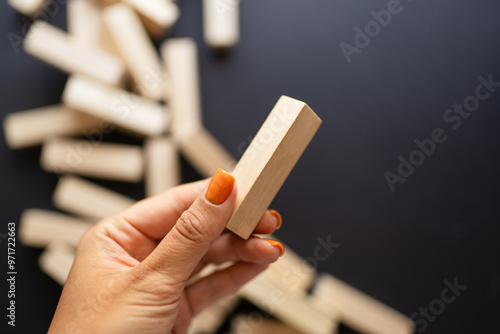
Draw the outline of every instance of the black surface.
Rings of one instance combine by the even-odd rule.
[[[416,328],[426,333],[498,333],[500,283],[499,200],[500,86],[456,131],[442,119],[445,111],[472,94],[479,83],[477,77],[491,74],[494,81],[500,81],[500,1],[402,0],[403,10],[358,54],[353,54],[349,65],[338,46],[342,42],[353,44],[355,26],[362,27],[373,19],[369,12],[388,8],[388,1],[312,0],[254,0],[242,2],[242,40],[228,57],[215,57],[202,43],[200,1],[181,1],[182,15],[171,36],[193,36],[200,46],[204,123],[236,157],[240,157],[239,145],[255,133],[282,93],[305,101],[322,117],[324,124],[271,206],[283,213],[284,225],[277,235],[304,257],[312,256],[319,239],[330,235],[332,241],[342,245],[325,261],[320,261],[318,269],[335,275],[408,315],[440,298],[445,279],[467,285],[467,289],[425,328],[421,324]],[[25,27],[22,18],[2,2],[0,6],[0,69],[1,114],[59,102],[66,76],[12,47],[7,37],[9,32],[23,36]],[[57,180],[54,175],[43,173],[38,166],[39,150],[9,151],[1,139],[1,233],[6,233],[7,221],[18,222],[21,210],[31,207],[52,208],[50,197]],[[39,333],[47,331],[61,288],[37,268],[38,251],[17,244],[17,333]],[[435,128],[442,128],[448,137],[404,183],[398,183],[392,193],[382,174],[397,171],[399,154],[406,158],[416,147],[413,140],[429,138]],[[105,184],[139,198],[143,195],[142,185]],[[64,27],[65,15],[63,7],[50,21]],[[6,272],[5,239],[1,239],[1,269]],[[191,169],[185,168],[185,180],[197,178]],[[6,289],[2,281],[2,309],[5,313]],[[7,318],[2,314],[2,329]]]

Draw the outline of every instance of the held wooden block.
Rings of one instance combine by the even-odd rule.
[[[81,41],[98,48],[101,47],[101,35],[103,30],[100,9],[98,3],[92,0],[69,0],[67,3],[67,25],[68,33],[72,35]]]
[[[4,130],[6,143],[11,149],[16,149],[39,145],[47,138],[54,135],[84,135],[91,130],[99,128],[100,121],[95,118],[73,110],[63,105],[55,105],[46,107],[12,113],[7,115],[4,120]]]
[[[23,14],[30,17],[40,11],[44,8],[48,1],[49,0],[7,0],[8,4],[13,8],[22,14]]]
[[[179,156],[175,145],[172,140],[166,137],[157,137],[159,138],[148,139],[145,143],[145,159],[146,163],[145,184],[145,191],[147,197],[156,195],[168,189],[181,183],[180,162]]]
[[[304,103],[286,96],[282,96],[240,160],[232,173],[236,180],[238,187],[238,193],[236,207],[227,225],[228,229],[245,239],[249,237],[300,157],[312,139],[322,122],[316,114]]]
[[[205,43],[212,48],[219,50],[224,50],[232,47],[239,42],[239,4],[240,0],[203,0],[203,28]]]
[[[313,295],[321,299],[340,312],[343,323],[361,333],[372,334],[409,334],[414,333],[414,324],[412,320],[404,315],[358,290],[330,275],[324,274],[319,279],[313,291]]]
[[[53,195],[53,205],[59,209],[96,221],[116,214],[124,210],[136,202],[132,199],[88,181],[72,176],[62,176],[59,180]]]
[[[220,300],[214,304],[210,306],[204,310],[199,314],[195,316],[189,327],[188,332],[190,334],[199,334],[216,333],[216,332],[224,322],[226,317],[235,309],[239,302],[239,298],[235,296],[230,296]]]
[[[98,118],[103,119],[131,132],[144,136],[153,137],[161,135],[165,132],[168,126],[167,110],[164,106],[154,101],[149,100],[115,87],[103,84],[97,81],[82,77],[70,77],[67,83],[62,97],[64,104],[72,108],[86,113]]]
[[[132,145],[108,143],[104,143],[100,141],[78,140],[60,137],[52,137],[43,144],[41,155],[41,165],[43,170],[59,174],[70,173],[98,178],[129,182],[138,182],[142,180],[144,171],[143,164],[143,156],[141,147]]]
[[[159,38],[163,36],[177,20],[180,14],[178,6],[170,0],[150,0],[146,1],[138,0],[121,0],[133,8],[139,13],[146,28],[152,37]]]
[[[160,100],[163,98],[161,70],[160,60],[153,44],[140,20],[138,14],[131,8],[124,4],[118,3],[105,9],[103,13],[103,19],[131,74],[135,87],[140,94],[148,98],[155,100]]]
[[[68,73],[78,73],[101,81],[113,85],[120,85],[125,75],[125,67],[121,60],[68,34],[56,27],[42,21],[35,21],[32,25],[24,41],[24,49],[27,53],[44,61]]]
[[[62,242],[51,242],[46,249],[41,255],[38,262],[41,269],[49,276],[62,286],[65,284],[75,258],[75,250],[70,246]]]
[[[57,212],[39,209],[27,209],[21,214],[20,223],[19,238],[22,244],[26,246],[42,248],[54,241],[63,241],[76,248],[79,241],[85,232],[92,224]]]

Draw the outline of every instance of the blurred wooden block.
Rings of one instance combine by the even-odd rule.
[[[228,315],[235,309],[239,302],[239,298],[235,296],[230,296],[220,300],[207,308],[193,318],[193,319],[188,330],[188,334],[199,334],[216,333],[217,331],[225,321]]]
[[[35,14],[43,9],[48,2],[50,0],[7,0],[8,5],[20,13],[29,17],[33,16]]]
[[[183,155],[196,170],[204,177],[212,177],[219,167],[228,171],[232,170],[235,164],[235,160],[231,155],[210,132],[207,131],[204,127],[200,126],[189,133],[191,134],[185,134],[180,138],[175,138]]]
[[[232,47],[238,43],[240,34],[239,29],[239,4],[240,0],[203,0],[203,30],[205,43],[212,48],[223,51]]]
[[[347,284],[328,274],[323,274],[318,280],[312,293],[331,307],[336,309],[340,312],[342,323],[351,328],[361,333],[372,334],[409,334],[414,333],[414,324],[412,320],[404,315]]]
[[[257,134],[236,166],[232,174],[235,178],[238,186],[238,193],[236,207],[226,227],[243,238],[248,239],[266,210],[322,123],[319,117],[304,103],[286,96],[282,96],[273,109]]]
[[[168,189],[181,183],[180,161],[176,146],[171,139],[164,137],[159,137],[146,140],[144,149],[145,155],[146,168],[145,179],[145,192],[147,197],[159,194]]]
[[[70,77],[67,83],[62,97],[64,104],[76,110],[84,112],[98,118],[105,120],[131,132],[144,136],[153,137],[161,135],[165,132],[168,126],[168,120],[166,107],[154,101],[146,99],[134,94],[118,88],[100,83],[100,82],[86,78],[85,77]]]
[[[60,209],[88,219],[99,220],[116,214],[124,210],[135,203],[135,200],[127,197],[115,192],[93,183],[73,176],[62,176],[59,180],[53,195],[53,202],[54,206]]]
[[[144,164],[142,150],[139,146],[109,143],[104,143],[100,141],[78,140],[60,137],[52,137],[43,143],[41,155],[41,166],[44,171],[51,172],[61,175],[62,174],[69,173],[98,178],[129,182],[138,182],[142,180],[144,171]]]
[[[104,9],[103,18],[107,28],[129,70],[135,85],[134,89],[138,91],[142,96],[155,100],[161,100],[163,97],[162,73],[160,60],[155,48],[137,13],[126,4],[118,3]]]
[[[300,334],[302,333],[295,330],[276,320],[270,318],[266,318],[262,315],[250,314],[241,314],[234,318],[231,322],[231,334],[249,334],[253,333],[257,334]]]
[[[75,258],[75,250],[70,246],[61,242],[51,242],[46,249],[41,255],[38,262],[41,269],[49,276],[62,286],[65,284]]]
[[[169,78],[169,82],[168,91],[164,92],[169,103],[169,106],[172,113],[172,121],[171,130],[175,137],[179,137],[183,136],[202,124],[202,117],[200,97],[200,85],[197,50],[196,44],[194,40],[190,38],[172,38],[165,41],[161,47],[161,52]]]
[[[67,29],[69,34],[70,34],[79,40],[95,47],[100,48],[101,46],[101,36],[103,28],[103,24],[101,19],[100,6],[94,0],[69,0],[67,3]]]
[[[76,248],[79,241],[85,232],[92,224],[57,212],[39,209],[27,209],[23,211],[20,219],[19,240],[26,246],[42,248],[54,241],[63,241]]]
[[[132,7],[139,13],[146,28],[151,36],[156,39],[163,37],[165,34],[173,25],[177,20],[180,14],[178,6],[170,0],[150,0],[146,1],[140,0],[121,0],[125,3]]]
[[[47,138],[54,135],[83,135],[90,130],[98,129],[100,125],[100,121],[95,118],[73,110],[63,105],[54,105],[41,108],[11,113],[6,116],[3,124],[6,143],[12,149],[16,149],[39,145]]]
[[[61,70],[68,73],[78,73],[101,81],[113,85],[120,85],[124,79],[125,73],[125,67],[121,60],[66,33],[62,30],[43,21],[35,21],[32,25],[24,41],[24,50],[29,54],[40,59]]]

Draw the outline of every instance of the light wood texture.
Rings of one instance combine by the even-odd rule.
[[[169,106],[172,113],[172,117],[171,131],[173,135],[179,138],[188,134],[195,128],[202,124],[202,117],[200,97],[200,86],[198,62],[197,48],[194,40],[190,38],[172,38],[165,41],[161,47],[161,52],[169,78],[169,85],[166,87],[165,96],[169,102]]]
[[[209,46],[217,50],[226,50],[238,43],[240,34],[239,21],[239,6],[240,0],[203,0],[203,30],[205,43]]]
[[[32,16],[43,9],[49,0],[7,0],[7,2],[12,8],[16,10],[20,13],[30,17]]]
[[[104,22],[121,55],[129,70],[135,85],[134,90],[138,91],[142,96],[159,101],[163,98],[161,70],[161,65],[159,57],[151,40],[137,13],[126,4],[118,3],[105,9],[103,13]]]
[[[81,41],[98,48],[101,48],[101,36],[103,28],[101,19],[100,6],[93,0],[69,0],[67,3],[67,27],[68,33]]]
[[[153,137],[161,135],[165,132],[168,126],[168,119],[166,107],[154,101],[146,99],[134,94],[112,86],[103,84],[97,81],[79,76],[71,76],[67,83],[63,95],[63,100],[64,104],[76,110],[84,112],[98,118],[105,120],[131,132],[144,136]]]
[[[333,308],[337,309],[341,313],[342,322],[347,326],[361,333],[372,334],[409,334],[414,333],[414,324],[412,320],[404,315],[347,284],[328,274],[324,274],[319,278],[313,291],[313,294],[324,301]]]
[[[112,85],[120,85],[125,75],[125,66],[121,60],[66,33],[60,29],[45,22],[41,21],[35,21],[32,25],[24,41],[24,50],[29,54],[40,59],[61,70],[70,74],[77,73],[93,78]]]
[[[180,161],[176,146],[170,138],[166,137],[157,137],[159,138],[148,139],[145,143],[145,148],[144,148],[146,167],[145,180],[145,192],[147,197],[159,194],[168,189],[181,183]]]
[[[154,38],[160,38],[170,29],[177,20],[180,14],[178,6],[170,0],[150,0],[146,1],[140,0],[121,0],[125,3],[132,7],[139,13],[144,24],[150,35]]]
[[[214,304],[203,310],[200,314],[196,315],[192,321],[188,330],[188,334],[199,334],[216,333],[216,332],[224,322],[227,316],[235,309],[239,302],[239,298],[235,296],[230,296],[220,300]]]
[[[57,212],[39,209],[27,209],[23,211],[20,219],[19,240],[26,246],[42,248],[46,246],[51,242],[59,240],[65,242],[74,247],[77,247],[79,241],[85,232],[92,224]]]
[[[6,143],[12,149],[17,149],[39,145],[48,137],[56,135],[83,135],[90,130],[99,128],[100,121],[95,118],[73,110],[63,105],[54,105],[46,107],[23,111],[11,113],[6,116],[3,124]]]
[[[75,258],[75,250],[70,246],[61,242],[51,242],[46,249],[41,255],[38,262],[41,269],[49,276],[62,286],[65,284]]]
[[[124,210],[136,202],[132,199],[93,183],[73,176],[62,176],[59,180],[52,198],[54,206],[62,210],[96,221],[116,214]]]
[[[286,96],[282,96],[273,109],[257,134],[245,152],[232,173],[236,180],[238,187],[238,193],[236,207],[227,225],[228,229],[245,239],[250,236],[264,213],[313,137],[321,124],[319,117],[304,103]]]
[[[138,182],[142,180],[144,171],[144,163],[142,149],[140,146],[110,143],[104,143],[100,141],[78,140],[62,137],[52,137],[43,143],[41,155],[41,166],[44,171],[60,174],[69,173],[98,178],[129,182]]]
[[[251,333],[260,334],[302,334],[297,331],[274,319],[268,318],[261,314],[258,315],[254,313],[255,314],[242,314],[235,317],[231,322],[231,334],[253,334]]]

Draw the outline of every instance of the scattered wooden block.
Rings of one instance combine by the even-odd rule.
[[[166,107],[154,101],[149,100],[121,89],[86,78],[85,77],[70,77],[66,85],[62,98],[65,105],[93,116],[105,120],[131,132],[141,135],[151,137],[162,135],[166,130],[168,126],[168,120]]]
[[[46,249],[41,255],[38,262],[41,269],[49,276],[62,286],[65,284],[75,258],[75,250],[70,246],[61,242],[51,242]]]
[[[125,75],[125,67],[121,60],[66,33],[62,30],[43,21],[35,21],[32,25],[24,41],[24,50],[29,54],[40,59],[61,70],[70,74],[77,73],[96,79],[108,84],[117,86],[121,84]]]
[[[83,135],[89,131],[94,129],[98,129],[100,125],[100,121],[95,118],[73,110],[63,105],[55,105],[46,107],[12,113],[7,115],[4,120],[4,132],[7,145],[12,149],[17,149],[39,145],[47,138],[54,135]]]
[[[254,314],[242,314],[235,317],[231,322],[231,334],[249,334],[253,333],[264,334],[300,334],[302,333],[295,330],[276,320],[270,318],[266,318],[262,315],[258,316]]]
[[[41,166],[44,171],[60,174],[69,173],[98,178],[129,182],[138,182],[142,180],[144,171],[144,164],[142,150],[139,146],[109,143],[104,143],[100,141],[78,140],[60,137],[52,137],[43,143],[41,155]]]
[[[88,181],[72,176],[64,176],[60,178],[53,195],[53,205],[59,209],[96,221],[116,214],[124,210],[136,202],[132,199]]]
[[[205,43],[212,48],[223,51],[232,47],[238,43],[239,39],[239,4],[240,0],[203,0],[203,30]]]
[[[235,177],[238,187],[238,193],[236,207],[227,225],[229,229],[246,240],[250,236],[261,218],[300,157],[312,139],[322,122],[318,116],[304,103],[286,96],[282,96],[277,103],[231,174]]]
[[[176,146],[171,139],[164,137],[157,137],[159,138],[148,139],[145,143],[145,159],[146,163],[145,184],[145,192],[147,197],[156,195],[168,189],[181,183],[180,161]]]
[[[100,9],[98,4],[92,0],[69,0],[67,3],[67,27],[68,33],[81,41],[98,48],[101,48],[101,35],[103,30]]]
[[[195,316],[190,325],[188,332],[190,334],[200,334],[215,333],[225,321],[226,317],[235,309],[239,302],[239,298],[235,296],[230,296],[220,300],[214,304],[210,306],[204,310],[199,314]]]
[[[19,239],[23,245],[33,247],[42,248],[55,241],[62,241],[76,248],[79,241],[85,232],[92,224],[57,212],[39,209],[28,209],[23,211],[20,220]]]
[[[30,17],[40,11],[44,8],[48,1],[49,0],[7,0],[7,2],[12,8],[16,10],[22,14]]]
[[[155,48],[137,13],[127,5],[118,3],[104,9],[103,19],[123,59],[129,70],[135,84],[135,88],[142,96],[155,100],[160,100],[163,98],[161,68],[160,60]]]
[[[146,1],[138,0],[121,0],[125,3],[132,7],[140,14],[142,21],[149,33],[153,38],[158,39],[165,35],[165,34],[173,25],[177,20],[180,14],[178,6],[170,0],[150,0]]]
[[[328,274],[323,274],[318,280],[312,294],[323,300],[333,308],[337,309],[341,315],[341,319],[344,324],[361,333],[372,334],[410,334],[414,333],[414,324],[412,320],[404,315],[347,284]]]

